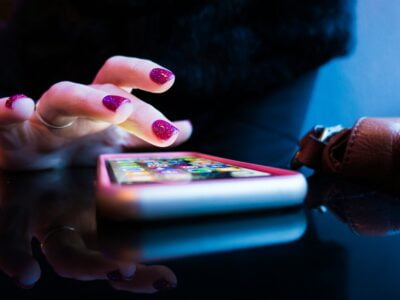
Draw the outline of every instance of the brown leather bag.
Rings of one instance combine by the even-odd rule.
[[[400,175],[400,118],[360,118],[351,130],[340,126],[326,128],[319,126],[315,127],[306,134],[301,140],[299,144],[300,148],[293,158],[292,163],[292,168],[298,168],[303,165],[324,173],[340,175],[353,178],[376,181],[380,181]]]

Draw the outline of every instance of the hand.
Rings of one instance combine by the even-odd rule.
[[[176,286],[178,280],[172,270],[164,266],[158,265],[142,265],[139,258],[118,256],[107,252],[98,245],[98,239],[95,198],[93,197],[92,170],[74,170],[45,172],[35,173],[15,173],[0,176],[0,269],[14,280],[16,284],[24,288],[32,288],[39,280],[41,276],[41,267],[32,253],[32,239],[37,238],[42,244],[41,249],[47,261],[58,275],[67,278],[83,281],[99,280],[108,281],[113,288],[120,290],[124,290],[136,293],[153,293],[159,290],[172,288]]]
[[[0,168],[16,170],[57,168],[72,165],[83,165],[94,164],[98,154],[120,152],[126,149],[136,150],[152,146],[161,147],[174,146],[182,143],[190,137],[192,129],[190,121],[171,122],[155,108],[139,99],[130,93],[134,88],[154,93],[163,93],[173,85],[175,78],[171,72],[150,61],[136,58],[116,56],[107,60],[90,86],[71,82],[60,82],[55,84],[46,91],[35,105],[33,100],[24,95],[19,95],[0,99]]]

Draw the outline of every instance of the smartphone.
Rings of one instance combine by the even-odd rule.
[[[302,204],[307,190],[307,184],[303,175],[298,172],[237,161],[194,152],[162,152],[160,153],[111,154],[100,155],[98,164],[97,185],[98,206],[100,213],[109,217],[120,219],[136,219],[151,220],[221,213],[230,213],[264,209],[280,208]]]

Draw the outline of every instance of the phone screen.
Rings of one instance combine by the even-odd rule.
[[[235,178],[264,177],[271,176],[270,173],[258,171],[227,164],[220,162],[204,158],[192,156],[180,156],[182,157],[164,158],[116,158],[107,160],[107,167],[112,181],[119,184],[140,184],[149,183],[171,182],[181,181],[179,182],[213,179],[222,179]]]

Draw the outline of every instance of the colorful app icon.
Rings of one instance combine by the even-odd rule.
[[[147,165],[147,168],[151,169],[164,168],[169,167],[169,165],[168,164],[164,164],[158,163],[160,164],[155,164]]]
[[[213,170],[209,168],[197,168],[193,169],[187,169],[187,171],[193,174],[209,173],[213,172]]]
[[[235,167],[231,167],[227,166],[229,167],[217,168],[214,170],[221,172],[231,172],[240,171],[241,169],[242,168]]]
[[[130,162],[118,162],[118,164],[117,162],[118,166],[140,166],[136,163]]]
[[[171,160],[167,162],[171,165],[174,165],[184,163],[182,160]]]
[[[124,174],[127,176],[139,176],[150,175],[150,173],[144,170],[142,171],[126,171]]]
[[[187,161],[189,162],[197,160],[197,159],[196,157],[192,157],[188,156],[189,157],[182,157],[176,158],[182,161]]]
[[[148,164],[152,164],[158,162],[154,160],[143,160],[139,162],[142,162],[140,163]]]
[[[198,168],[201,166],[193,165],[186,165],[184,166],[179,166],[183,169],[193,169]]]
[[[173,166],[183,168],[187,166],[191,166],[191,164],[187,163],[178,163],[180,164],[176,164]]]
[[[217,164],[211,164],[207,166],[210,168],[224,168],[229,166],[222,164],[215,163]]]

